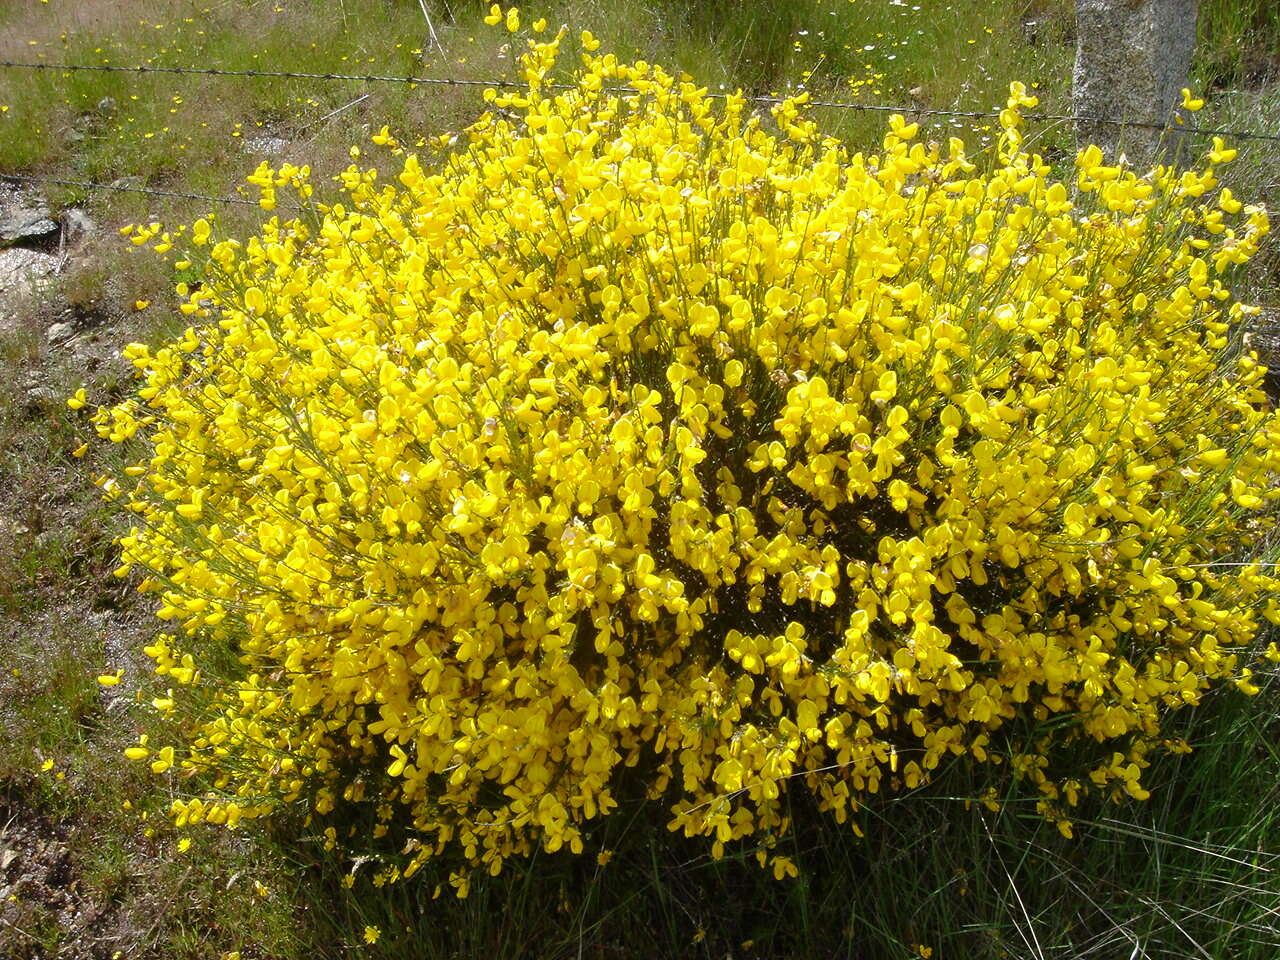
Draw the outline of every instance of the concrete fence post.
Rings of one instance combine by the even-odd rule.
[[[1077,47],[1073,78],[1073,110],[1076,115],[1159,124],[1170,123],[1180,103],[1180,90],[1187,85],[1196,34],[1197,0],[1076,0]],[[1076,126],[1080,144],[1095,143],[1113,160],[1123,153],[1134,167],[1145,167],[1174,156],[1180,137],[1174,132],[1082,122]]]

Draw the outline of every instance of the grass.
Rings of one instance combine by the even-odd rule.
[[[162,814],[173,789],[120,760],[155,695],[138,652],[151,628],[145,603],[113,577],[115,525],[91,480],[105,464],[73,458],[85,428],[58,400],[83,384],[98,401],[123,391],[128,373],[110,354],[128,339],[161,340],[173,332],[168,268],[111,237],[110,229],[138,220],[191,221],[211,204],[53,188],[55,205],[85,204],[108,233],[60,279],[51,300],[28,304],[26,323],[0,337],[0,807],[65,854],[86,904],[104,912],[91,938],[26,887],[0,903],[0,956],[16,955],[214,957],[237,951],[247,957],[923,957],[1221,957],[1268,960],[1280,953],[1280,861],[1275,847],[1280,689],[1272,679],[1256,699],[1225,693],[1180,718],[1197,752],[1163,760],[1150,772],[1150,802],[1090,810],[1069,842],[1010,796],[997,813],[975,802],[986,786],[958,767],[918,794],[875,804],[864,815],[865,842],[816,818],[792,840],[801,878],[781,883],[756,868],[749,851],[711,862],[705,849],[648,829],[644,810],[602,826],[609,861],[545,855],[475,885],[469,900],[433,896],[444,873],[384,889],[360,876],[353,889],[301,825],[196,834],[183,853]],[[822,99],[960,110],[996,108],[1010,79],[1034,83],[1048,112],[1066,112],[1072,40],[1070,0],[969,0],[904,2],[763,0],[742,6],[681,1],[550,0],[524,10],[595,32],[618,56],[654,60],[708,84],[768,95],[805,86]],[[267,151],[331,174],[348,163],[347,148],[387,122],[408,141],[464,126],[481,106],[476,90],[449,87],[119,74],[0,71],[0,171],[108,182],[127,176],[154,187],[229,197]],[[155,0],[92,4],[15,0],[0,7],[0,59],[493,78],[512,70],[507,35],[480,26],[488,4],[463,0],[427,4],[444,54],[431,43],[418,3],[386,0]],[[1203,125],[1280,130],[1280,88],[1258,81],[1280,58],[1280,12],[1262,0],[1203,0],[1196,81],[1211,94]],[[1261,142],[1244,144],[1230,184],[1243,199],[1280,198],[1280,152]],[[884,117],[868,111],[819,110],[824,128],[858,146],[878,142]],[[1275,304],[1280,257],[1273,242],[1246,280],[1248,297]],[[74,349],[49,347],[42,326],[66,305],[86,328]],[[930,120],[934,134],[984,143],[986,122]],[[1049,124],[1031,131],[1051,159],[1070,149],[1070,130]],[[231,206],[219,212],[232,231],[259,212]],[[95,676],[125,665],[126,683],[102,689]],[[12,841],[25,856],[35,849],[21,833]],[[376,946],[363,942],[366,926],[382,933]]]
[[[702,846],[627,827],[600,842],[614,851],[606,866],[586,858],[541,856],[475,887],[469,900],[433,899],[439,877],[381,891],[364,884],[349,893],[332,882],[323,895],[339,905],[329,920],[334,939],[374,926],[382,931],[381,955],[391,957],[783,957],[907,958],[925,956],[974,958],[1273,957],[1280,942],[1280,853],[1275,848],[1280,690],[1274,683],[1257,700],[1228,692],[1185,718],[1184,734],[1198,747],[1195,753],[1161,762],[1151,771],[1154,796],[1149,803],[1097,807],[1082,814],[1075,839],[1067,840],[1031,810],[1032,798],[1008,797],[997,812],[971,801],[985,786],[961,766],[947,771],[928,791],[875,803],[863,816],[864,841],[818,817],[796,816],[810,826],[788,842],[802,870],[799,880],[780,883],[756,866],[749,850],[712,862]]]
[[[1200,87],[1237,87],[1275,79],[1280,58],[1280,8],[1266,0],[1205,0],[1199,6],[1198,33],[1198,60],[1194,72]]]
[[[91,478],[108,464],[71,455],[83,439],[83,427],[60,400],[84,381],[86,359],[49,353],[30,325],[0,338],[5,377],[0,387],[0,607],[0,745],[0,846],[15,851],[20,874],[0,899],[0,957],[34,956],[33,947],[67,956],[153,956],[208,957],[207,931],[215,930],[244,944],[289,943],[294,910],[283,861],[257,862],[265,847],[223,834],[198,837],[186,857],[175,856],[176,837],[163,819],[168,792],[121,759],[121,750],[136,739],[141,651],[152,628],[132,586],[110,576],[116,561],[112,539],[121,522],[109,514]],[[104,361],[89,378],[92,388],[108,396],[124,387],[124,370]],[[162,324],[143,331],[137,318],[113,330],[111,334],[160,337],[173,331]],[[129,682],[106,689],[95,678],[126,666]],[[266,898],[256,897],[250,876],[280,891]],[[96,916],[92,930],[74,925],[75,916]],[[65,861],[64,874],[45,868]],[[68,900],[76,912],[55,909]],[[240,887],[226,886],[238,872]]]
[[[1238,142],[1239,156],[1223,173],[1224,182],[1238,195],[1265,204],[1271,212],[1280,209],[1280,146],[1276,141],[1248,140]],[[1280,83],[1251,89],[1234,90],[1222,94],[1219,103],[1220,122],[1228,129],[1254,129],[1280,131]],[[1274,231],[1264,239],[1263,247],[1245,277],[1240,293],[1246,300],[1267,305],[1273,308],[1280,306],[1280,236]]]

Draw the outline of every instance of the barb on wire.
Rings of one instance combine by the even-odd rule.
[[[414,85],[439,85],[484,87],[507,86],[524,86],[516,81],[504,80],[481,80],[454,78],[433,78],[404,75],[326,73],[240,69],[173,67],[146,65],[133,66],[20,62],[12,61],[0,61],[0,67],[60,72],[65,71],[115,72],[139,74],[153,73],[229,77],[249,77],[341,81],[403,83]],[[572,85],[561,84],[556,86],[567,88]]]
[[[229,77],[396,83],[457,87],[506,88],[522,87],[523,83],[511,80],[449,78],[376,74],[314,73],[287,71],[153,66],[147,65],[128,66],[0,61],[0,68],[26,69],[60,72],[82,71],[145,74],[153,73]],[[1199,136],[1220,136],[1238,140],[1280,141],[1280,133],[1207,128],[1174,123],[1163,123],[1072,114],[1024,113],[1022,118],[1032,121],[1094,124],[1177,132]],[[896,113],[915,116],[931,116],[973,119],[988,119],[1000,117],[1000,111],[975,111],[824,100],[809,100],[809,106],[869,112]],[[745,98],[756,103],[775,104],[783,102],[783,97],[756,95]],[[632,87],[608,87],[605,92],[624,94],[639,94],[644,92]],[[563,90],[576,89],[576,84],[546,83],[543,88]],[[728,93],[710,92],[706,96],[718,98],[732,96]]]
[[[72,186],[92,190],[102,190],[143,194],[160,197],[199,200],[214,203],[241,205],[260,207],[257,201],[244,198],[226,197],[125,185],[109,184],[58,178],[35,177],[16,173],[0,173],[0,179],[35,184]],[[274,209],[296,212],[301,211],[300,207],[278,204]]]

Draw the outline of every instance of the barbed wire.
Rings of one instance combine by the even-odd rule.
[[[516,88],[525,86],[523,82],[511,80],[387,75],[383,74],[333,73],[140,65],[131,66],[0,61],[0,68],[61,72],[102,72],[312,80],[492,88]],[[1024,113],[1023,118],[1030,121],[1104,125],[1177,132],[1199,136],[1217,136],[1240,140],[1280,141],[1280,133],[1207,128],[1177,123],[1165,123],[1074,114]],[[990,119],[1000,117],[1001,110],[961,110],[903,105],[876,104],[829,100],[808,100],[808,105],[812,107],[923,116],[949,117],[960,119]],[[779,104],[788,99],[780,96],[749,95],[744,98],[755,103]],[[605,87],[604,92],[632,95],[644,94],[642,90],[632,87]],[[577,84],[553,83],[542,84],[545,89],[566,90],[577,89]],[[734,95],[726,92],[707,92],[707,97],[724,98]]]
[[[0,68],[61,72],[111,72],[115,73],[188,75],[239,78],[258,78],[387,83],[457,87],[504,88],[523,88],[524,84],[516,80],[407,76],[381,74],[333,73],[140,65],[132,66],[54,63],[37,63],[0,60]],[[82,189],[133,193],[171,199],[197,200],[212,203],[259,207],[258,201],[239,197],[218,196],[121,184],[14,174],[0,174],[0,179],[35,184],[76,187]],[[1280,141],[1280,135],[1253,131],[1214,129],[1176,124],[1163,124],[1070,114],[1024,113],[1022,118],[1033,121],[1110,125],[1240,139]],[[810,99],[805,102],[810,107],[957,119],[991,119],[1000,117],[1000,110],[967,110]],[[743,99],[760,104],[781,104],[788,98],[774,95],[748,95]],[[646,91],[630,86],[601,87],[602,92],[641,96]],[[565,90],[579,89],[576,84],[549,82],[542,85],[544,89]],[[726,99],[734,94],[710,91],[705,96]],[[278,204],[275,209],[299,212],[304,208]]]
[[[246,198],[219,196],[118,184],[104,184],[95,182],[56,178],[37,177],[13,173],[0,173],[0,181],[5,180],[36,184],[70,186],[93,190],[100,190],[143,194],[167,198],[189,199],[217,203],[260,207],[260,202]],[[278,203],[273,209],[286,210],[292,212],[299,212],[304,208]]]

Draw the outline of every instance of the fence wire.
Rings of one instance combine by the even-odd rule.
[[[508,89],[523,88],[523,82],[506,79],[478,79],[363,73],[334,73],[141,65],[130,66],[8,61],[0,59],[0,68],[66,73],[77,72],[102,72],[141,75],[152,74],[185,75],[231,78],[252,78],[406,84],[412,86],[440,86],[458,88]],[[1223,137],[1238,140],[1280,141],[1280,133],[1208,128],[1175,123],[1159,123],[1072,114],[1022,113],[1024,120],[1054,123],[1094,124],[1177,132],[1190,135]],[[0,179],[24,183],[75,187],[88,190],[133,193],[172,199],[186,199],[215,203],[258,207],[258,201],[242,198],[210,195],[112,183],[0,173]],[[805,102],[810,107],[913,116],[977,120],[999,118],[1000,110],[966,110],[811,99]],[[624,95],[643,95],[645,91],[629,86],[602,87],[602,92]],[[788,98],[771,95],[748,95],[744,99],[761,104],[780,104]],[[543,89],[564,90],[578,89],[574,83],[543,83]],[[726,98],[733,94],[710,91],[704,95],[713,98]],[[296,213],[303,208],[281,204],[275,208]]]
[[[137,74],[156,74],[362,82],[456,87],[515,88],[525,86],[521,81],[497,79],[474,79],[376,74],[330,73],[140,65],[130,66],[0,61],[0,68],[23,69],[58,72],[107,72]],[[1280,142],[1280,133],[1207,128],[1177,123],[1164,123],[1073,114],[1023,113],[1023,118],[1031,121],[1094,124],[1177,132],[1185,134]],[[859,111],[973,119],[998,118],[1000,111],[968,111],[940,108],[925,108],[908,105],[874,104],[826,100],[808,100],[808,106]],[[764,104],[782,103],[786,97],[751,95],[746,100]],[[605,92],[639,96],[644,91],[624,86],[604,88]],[[546,83],[543,88],[561,90],[577,89],[576,84]],[[723,92],[708,92],[705,96],[720,98],[732,96]]]
[[[0,180],[35,184],[68,186],[88,189],[143,194],[166,198],[174,198],[204,201],[214,203],[241,205],[259,207],[258,201],[242,198],[210,195],[118,184],[105,184],[89,181],[55,178],[36,177],[20,174],[0,173]],[[278,203],[274,209],[296,212],[303,208]]]

